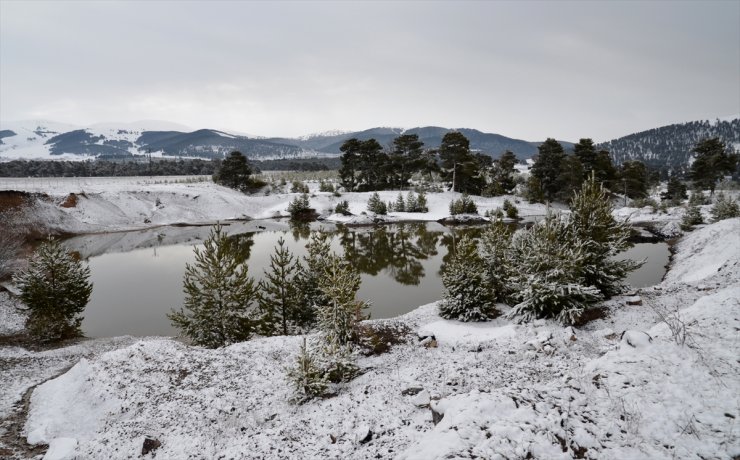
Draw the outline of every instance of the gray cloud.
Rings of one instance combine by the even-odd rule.
[[[44,118],[73,123],[163,119],[198,127],[210,127],[267,135],[295,135],[330,129],[360,129],[378,125],[470,127],[531,140],[552,136],[572,140],[587,136],[601,141],[668,123],[740,113],[740,2],[715,2],[269,2],[133,2],[28,2],[0,0],[0,119]]]

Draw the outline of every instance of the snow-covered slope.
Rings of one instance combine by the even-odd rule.
[[[378,458],[419,459],[468,458],[588,458],[611,459],[737,458],[740,453],[740,430],[736,421],[740,414],[740,344],[736,338],[740,323],[740,244],[717,235],[740,235],[740,218],[700,228],[679,244],[671,275],[661,285],[641,291],[643,305],[625,305],[626,298],[614,298],[608,306],[610,315],[579,330],[545,320],[519,326],[502,319],[478,325],[441,320],[433,303],[399,318],[373,322],[396,328],[402,324],[416,331],[436,332],[438,347],[427,347],[412,334],[406,344],[398,345],[383,355],[358,358],[365,373],[339,388],[338,396],[297,405],[290,403],[284,368],[291,364],[302,338],[289,336],[259,339],[216,350],[194,348],[169,340],[143,342],[81,362],[62,376],[35,389],[25,432],[30,443],[51,443],[48,458],[138,458],[147,437],[160,443],[146,458],[301,458],[357,459]],[[702,273],[700,284],[684,283],[684,273]],[[723,253],[722,270],[717,271],[711,254]]]

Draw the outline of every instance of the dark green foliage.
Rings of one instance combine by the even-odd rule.
[[[294,391],[293,401],[300,404],[308,401],[316,397],[322,396],[327,391],[327,380],[325,375],[321,368],[315,355],[306,345],[306,339],[304,338],[295,361],[295,367],[288,369],[287,378]]]
[[[307,194],[309,193],[309,189],[307,185],[300,181],[293,181],[291,188],[291,193],[296,193]]]
[[[405,203],[405,212],[416,213],[423,213],[428,212],[426,197],[425,192],[420,192],[417,196],[413,191],[409,191],[406,198]]]
[[[706,139],[698,143],[693,150],[695,160],[691,167],[690,176],[697,188],[710,190],[710,194],[714,193],[717,182],[725,175],[732,175],[736,170],[738,159],[738,155],[730,152],[722,141],[718,138]]]
[[[451,215],[468,214],[478,214],[478,210],[475,203],[467,194],[463,194],[460,198],[451,202],[449,206],[450,213]]]
[[[648,183],[649,183],[648,170],[643,162],[635,161],[628,161],[623,163],[620,171],[618,191],[633,199],[641,199],[647,197]]]
[[[377,192],[372,194],[368,202],[367,209],[372,212],[379,215],[383,215],[387,214],[387,207],[386,203],[381,200]]]
[[[714,222],[735,217],[740,217],[740,207],[737,201],[727,197],[722,192],[718,193],[714,204],[711,209],[711,212]]]
[[[92,291],[92,285],[89,281],[90,273],[89,268],[76,259],[56,240],[50,238],[41,244],[30,259],[28,268],[17,275],[14,280],[21,292],[20,298],[28,312],[26,327],[31,336],[43,342],[55,341],[82,336],[80,326],[83,319],[81,315],[87,304]]]
[[[478,252],[475,242],[467,236],[463,236],[455,246],[455,253],[451,260],[445,267],[442,274],[442,279],[445,290],[443,294],[443,299],[439,305],[439,313],[441,317],[463,321],[486,321],[498,315],[495,305],[495,293],[491,290],[491,285],[485,265]]]
[[[319,191],[322,192],[335,192],[335,188],[333,184],[330,182],[324,181],[320,181],[319,187]],[[306,192],[307,194],[307,189]]]
[[[345,200],[340,202],[336,205],[334,212],[338,214],[341,214],[347,216],[351,215],[351,213],[349,210],[349,205],[348,201]]]
[[[198,159],[175,160],[157,159],[145,161],[141,158],[133,158],[129,161],[112,161],[102,160],[70,161],[16,160],[5,162],[0,162],[0,177],[98,177],[143,176],[195,175],[213,175],[220,163],[217,159],[213,161]]]
[[[603,297],[597,288],[586,285],[584,277],[584,265],[587,257],[585,243],[575,239],[566,221],[559,216],[548,213],[545,219],[527,230],[515,234],[512,243],[512,253],[516,264],[512,285],[515,292],[514,297],[518,302],[509,315],[524,321],[529,321],[539,318],[553,318],[565,324],[571,324],[577,320],[585,309]]]
[[[532,167],[531,172],[532,176],[537,178],[542,195],[546,201],[553,201],[562,187],[561,179],[562,169],[562,164],[566,156],[562,145],[554,139],[548,138],[545,142],[538,147],[539,152]]]
[[[475,194],[480,194],[485,184],[482,174],[481,159],[470,153],[469,140],[461,132],[449,132],[443,137],[439,152],[443,174],[442,175],[444,180],[452,183],[451,189],[456,192]],[[486,156],[489,162],[490,157]]]
[[[327,302],[326,297],[320,286],[320,280],[323,276],[330,256],[330,244],[326,235],[318,232],[311,232],[309,241],[306,246],[307,254],[303,259],[303,263],[299,264],[295,278],[296,290],[299,299],[298,304],[303,317],[298,321],[301,327],[305,329],[315,324],[317,306]]]
[[[510,227],[505,224],[498,218],[484,231],[481,237],[481,257],[487,272],[487,278],[489,285],[489,291],[496,302],[509,302],[513,293],[511,286],[511,280],[515,271],[514,263],[511,252],[511,242],[512,232]]]
[[[689,205],[683,218],[681,224],[681,228],[686,231],[691,230],[693,226],[703,224],[703,219],[699,207],[695,205]]]
[[[518,219],[518,210],[516,206],[509,200],[505,198],[503,205],[503,210],[506,214],[506,217],[510,219]]]
[[[292,220],[312,220],[314,217],[314,210],[310,206],[310,199],[308,194],[304,193],[295,197],[289,204],[287,210]]]
[[[286,248],[284,239],[280,237],[274,253],[270,257],[270,265],[269,270],[265,270],[263,279],[259,283],[259,330],[262,335],[286,335],[296,333],[301,330],[301,319],[304,315],[299,311],[303,306],[299,304],[294,279],[297,268],[297,263],[292,253]]]
[[[245,261],[232,251],[227,238],[220,225],[216,225],[211,231],[202,249],[194,248],[195,264],[186,264],[184,283],[185,300],[183,308],[167,315],[175,327],[195,345],[211,348],[216,348],[247,340],[250,338],[255,329],[255,322],[252,316],[258,296],[253,280],[249,275]]]
[[[405,134],[394,139],[393,144],[393,149],[388,158],[388,183],[390,187],[403,189],[408,186],[410,180],[413,174],[417,172],[422,168],[424,161],[422,157],[424,143],[420,141],[417,134]]]
[[[218,170],[214,173],[213,180],[214,182],[240,191],[245,192],[254,187],[254,184],[250,181],[250,177],[252,170],[245,156],[241,152],[235,151],[230,153],[228,157],[222,161]]]
[[[672,176],[669,180],[667,184],[667,190],[661,194],[661,201],[667,201],[673,204],[678,204],[684,199],[688,198],[687,188],[676,176]]]
[[[632,230],[626,222],[617,222],[612,214],[613,207],[603,186],[597,183],[592,172],[591,178],[584,182],[579,192],[575,194],[571,202],[569,228],[576,243],[583,246],[583,285],[595,287],[606,298],[622,292],[624,277],[643,264],[630,260],[615,260],[614,256],[628,249],[631,245],[628,240]]]
[[[557,179],[558,189],[553,196],[559,201],[568,202],[572,197],[574,192],[579,189],[584,179],[584,169],[579,160],[575,155],[566,155],[562,160],[560,165],[561,171]]]
[[[527,182],[525,197],[530,203],[544,203],[545,199],[545,196],[540,179],[531,174]]]
[[[487,187],[491,196],[495,196],[505,194],[511,194],[516,186],[514,176],[516,172],[515,167],[517,159],[513,152],[508,150],[502,154],[501,158],[494,162],[492,170],[492,183]]]
[[[348,191],[379,190],[387,187],[387,174],[388,156],[384,153],[379,143],[374,138],[363,141],[353,138],[344,142],[340,149],[343,153],[341,157],[341,166],[339,172],[342,185]]]

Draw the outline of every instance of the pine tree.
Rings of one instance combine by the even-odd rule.
[[[296,323],[305,331],[316,323],[316,310],[319,305],[323,305],[326,301],[326,296],[320,285],[320,281],[323,277],[330,255],[330,244],[326,235],[318,232],[312,232],[306,246],[307,254],[303,259],[304,263],[298,264],[294,281],[298,298],[296,316]]]
[[[695,205],[689,205],[686,210],[685,214],[680,225],[682,229],[687,231],[692,229],[693,226],[698,225],[703,223],[703,218],[699,207]]]
[[[406,204],[403,195],[399,192],[398,196],[395,203],[393,207],[394,211],[399,212],[406,212]]]
[[[280,237],[274,253],[270,257],[270,264],[269,271],[265,269],[263,278],[259,283],[259,294],[260,332],[264,335],[272,335],[279,334],[286,335],[297,332],[297,303],[298,299],[295,290],[294,278],[297,265],[293,254],[286,248],[284,239]]]
[[[413,212],[419,212],[424,213],[428,212],[428,209],[426,195],[424,192],[420,192],[417,197],[416,200],[416,211]]]
[[[440,316],[449,319],[456,319],[462,321],[486,321],[498,315],[495,305],[495,296],[491,288],[491,282],[488,277],[488,271],[478,253],[475,242],[466,235],[461,238],[455,246],[455,253],[450,262],[446,265],[442,275],[442,279],[444,287],[443,299],[439,305]]]
[[[561,188],[561,182],[562,164],[566,157],[564,150],[561,144],[554,139],[549,138],[538,147],[539,152],[532,167],[531,172],[532,177],[537,178],[540,190],[544,198],[548,201],[554,200]]]
[[[376,192],[371,195],[369,201],[368,199],[367,209],[372,212],[379,215],[383,215],[387,214],[387,207],[386,203],[381,200],[379,194]]]
[[[327,382],[326,377],[323,372],[314,353],[310,351],[306,344],[306,339],[304,338],[297,357],[296,358],[295,367],[288,369],[287,377],[294,390],[294,401],[298,403],[302,403],[324,394],[327,388]]]
[[[183,286],[185,294],[184,306],[178,311],[174,310],[167,316],[178,329],[196,345],[211,348],[217,348],[250,339],[255,327],[255,322],[252,317],[254,306],[258,297],[253,278],[249,278],[247,264],[229,249],[229,244],[221,225],[215,225],[205,242],[203,249],[194,248],[195,264],[186,264]]]
[[[82,336],[80,325],[83,319],[81,315],[87,304],[92,291],[92,285],[89,281],[90,270],[63,248],[59,241],[49,238],[36,251],[30,259],[28,268],[17,275],[14,280],[21,292],[20,298],[29,314],[26,323],[27,330],[36,339],[46,342]]]
[[[367,306],[365,302],[356,300],[356,294],[360,286],[360,274],[346,261],[332,254],[325,268],[324,276],[319,281],[320,288],[325,295],[325,302],[317,307],[318,320],[317,324],[323,339],[323,347],[320,356],[320,361],[329,381],[336,383],[349,380],[355,376],[358,370],[354,360],[353,344],[356,340],[356,325],[363,317],[362,312]]]
[[[513,308],[509,315],[522,321],[529,321],[539,318],[554,318],[565,324],[573,324],[587,307],[603,297],[597,288],[586,285],[584,277],[585,243],[573,237],[569,226],[564,219],[548,211],[545,219],[527,230],[515,233],[511,247],[515,262],[514,276],[512,285],[516,293],[514,298],[519,301]]]
[[[509,227],[498,219],[486,228],[481,237],[481,257],[485,266],[492,297],[498,302],[508,302],[512,294],[510,285],[510,281],[514,273],[514,262],[512,258],[510,247],[512,233]]]
[[[727,197],[721,191],[717,195],[715,202],[710,211],[714,222],[740,216],[740,207],[737,202]]]
[[[730,152],[722,141],[718,138],[706,139],[698,143],[693,150],[695,160],[691,166],[690,176],[697,188],[710,189],[710,195],[714,194],[716,185],[723,175],[735,172],[738,161],[738,155]]]
[[[418,200],[416,195],[413,191],[409,191],[406,198],[405,203],[406,212],[419,212]]]
[[[621,292],[624,287],[623,281],[630,272],[641,266],[643,262],[636,262],[629,259],[615,261],[614,257],[632,246],[629,240],[631,229],[627,221],[617,222],[612,213],[613,207],[603,186],[596,182],[594,174],[583,184],[580,191],[575,194],[570,205],[571,212],[569,224],[572,228],[573,235],[584,247],[584,285],[596,287],[606,299]]]
[[[246,157],[240,152],[234,151],[222,162],[220,167],[213,177],[214,182],[225,186],[239,190],[243,192],[247,191],[251,187],[250,177],[252,170]]]

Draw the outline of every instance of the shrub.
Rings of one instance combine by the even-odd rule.
[[[368,202],[367,209],[372,212],[379,215],[383,215],[387,214],[387,207],[386,203],[381,200],[378,193],[376,191],[370,198]]]
[[[307,218],[308,214],[312,214],[312,210],[310,207],[310,201],[309,196],[305,193],[295,197],[289,204],[287,210],[290,215],[291,219],[298,220],[303,220]]]
[[[306,339],[304,338],[295,361],[295,367],[288,369],[287,376],[289,382],[293,388],[294,392],[293,402],[302,403],[324,394],[327,389],[327,379],[320,367],[314,353],[309,350],[306,344]]]
[[[439,305],[439,312],[441,317],[463,321],[486,321],[498,315],[495,305],[495,300],[490,288],[490,281],[482,259],[478,254],[475,242],[467,236],[463,236],[455,246],[455,253],[450,262],[446,266],[442,274],[442,279],[444,287],[443,299]]]
[[[711,209],[711,213],[714,221],[718,221],[731,218],[738,217],[740,216],[740,208],[737,202],[727,197],[722,192],[718,192],[715,202]]]
[[[703,224],[703,218],[700,211],[699,206],[689,206],[686,210],[680,226],[684,230],[690,230],[693,226]]]
[[[417,196],[413,191],[409,191],[407,195],[406,202],[406,212],[417,213],[421,213],[428,212],[426,196],[424,192],[420,192]]]
[[[220,225],[216,225],[205,240],[203,249],[194,248],[195,258],[194,264],[187,264],[183,282],[185,294],[184,306],[178,311],[173,311],[167,316],[178,329],[196,345],[211,348],[216,348],[247,340],[251,337],[256,325],[251,317],[255,307],[258,296],[254,281],[248,274],[248,269],[243,257],[229,248],[229,242]]]
[[[349,205],[348,201],[345,200],[340,202],[336,205],[334,212],[338,214],[341,214],[347,216],[351,215],[351,213],[349,210]]]
[[[506,214],[506,217],[510,219],[518,219],[518,208],[507,199],[505,199],[503,205],[503,209]]]
[[[467,194],[463,194],[461,198],[454,200],[450,203],[449,209],[451,215],[466,214],[478,214],[477,207],[474,202]]]
[[[335,192],[335,188],[333,184],[330,182],[324,181],[320,181],[319,187],[319,191],[322,192]]]
[[[80,316],[87,304],[92,291],[92,285],[89,281],[90,270],[63,248],[57,240],[49,238],[46,242],[42,243],[30,259],[28,268],[17,275],[15,280],[21,292],[20,298],[29,314],[26,324],[27,331],[35,338],[44,342],[55,341],[82,336],[80,326],[83,318]]]
[[[308,194],[309,190],[307,185],[300,181],[293,181],[291,189],[292,194],[293,193],[297,193]]]

